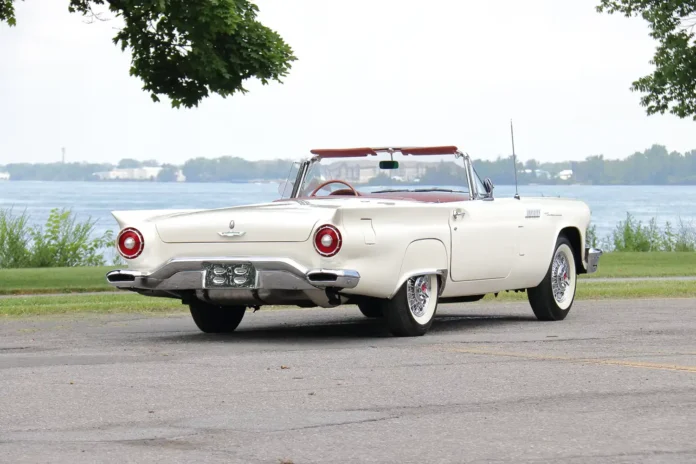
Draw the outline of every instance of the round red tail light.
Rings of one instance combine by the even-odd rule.
[[[133,259],[137,257],[142,253],[144,246],[144,240],[142,235],[136,228],[124,228],[119,234],[117,238],[117,247],[120,254],[127,259]]]
[[[318,228],[314,236],[314,244],[315,248],[320,255],[327,257],[333,256],[339,252],[342,244],[342,240],[340,232],[336,227],[329,225],[324,225]]]

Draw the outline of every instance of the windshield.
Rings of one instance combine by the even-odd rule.
[[[331,180],[339,180],[347,183],[363,194],[371,193],[437,191],[468,193],[468,185],[463,160],[451,155],[414,156],[398,154],[381,153],[377,156],[353,158],[323,159],[312,164],[306,176],[299,196],[307,196],[324,183]],[[320,189],[316,194],[320,196],[335,194],[351,193],[350,186],[336,182]],[[390,162],[381,165],[379,161]]]

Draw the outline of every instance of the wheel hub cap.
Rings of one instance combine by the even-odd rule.
[[[412,278],[407,281],[407,298],[409,309],[415,317],[421,317],[425,314],[430,298],[430,276],[421,276]]]
[[[551,282],[554,298],[556,302],[561,303],[565,301],[568,295],[568,290],[571,285],[569,273],[569,264],[567,256],[560,251],[555,257],[552,268]]]

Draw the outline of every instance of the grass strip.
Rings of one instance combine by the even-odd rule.
[[[170,312],[188,310],[187,306],[182,305],[180,301],[171,299],[148,297],[130,293],[122,295],[88,295],[42,296],[13,297],[0,299],[0,316],[23,316],[34,315],[67,314],[84,312],[97,313],[147,313]]]
[[[0,269],[0,295],[39,295],[45,293],[81,293],[114,291],[113,287],[106,283],[105,274],[116,268],[112,267],[72,267],[70,268],[9,269]],[[652,253],[638,253],[622,252],[622,253],[606,253],[600,260],[598,273],[581,275],[581,280],[589,280],[600,277],[661,277],[696,276],[696,253],[691,252],[679,253],[656,252]]]
[[[696,252],[614,252],[604,254],[600,259],[598,272],[591,274],[582,275],[580,279],[605,278],[653,277],[696,276]]]
[[[187,307],[175,299],[153,298],[130,293],[122,295],[80,295],[17,297],[0,299],[0,316],[25,316],[82,313],[174,313],[178,312],[187,313]],[[696,281],[676,282],[671,281],[637,282],[587,282],[579,282],[576,296],[576,300],[629,299],[652,298],[677,298],[696,297]],[[526,293],[501,292],[496,299],[493,295],[487,295],[483,302],[508,301],[526,301]],[[264,309],[283,308],[278,306],[271,306]]]
[[[696,298],[696,281],[652,281],[630,282],[594,282],[589,279],[578,283],[576,294],[576,300],[629,299],[654,298]],[[527,301],[527,293],[501,292],[497,298],[493,295],[487,295],[482,301]]]
[[[106,283],[104,275],[115,267],[77,267],[72,268],[8,269],[0,269],[0,295],[63,293],[80,293],[111,291],[115,289]],[[604,254],[601,258],[598,273],[580,276],[581,280],[590,280],[594,278],[658,277],[689,276],[696,276],[696,252],[616,252]]]
[[[106,282],[105,274],[116,267],[72,267],[68,268],[41,268],[19,269],[0,269],[0,295],[55,293],[78,293],[108,291],[115,289]]]

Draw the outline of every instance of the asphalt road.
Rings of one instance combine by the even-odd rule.
[[[537,323],[526,304],[475,304],[442,307],[429,335],[406,339],[389,337],[378,323],[364,319],[355,309],[261,311],[247,314],[237,333],[218,337],[198,332],[189,317],[147,317],[135,315],[61,317],[0,321],[0,461],[9,463],[38,462],[95,463],[153,462],[325,463],[382,462],[411,463],[462,462],[696,462],[696,299],[578,302],[565,322]]]

